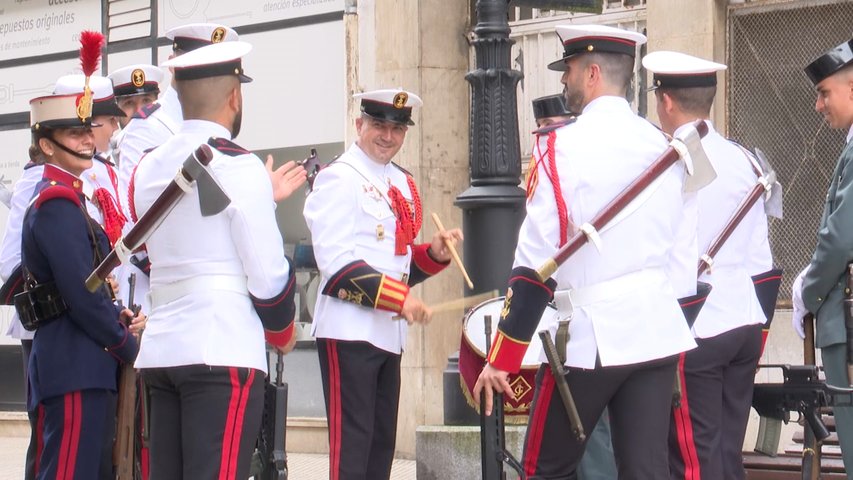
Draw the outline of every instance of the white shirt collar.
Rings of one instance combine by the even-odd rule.
[[[612,96],[602,96],[594,99],[587,104],[583,109],[583,115],[592,111],[602,110],[625,109],[630,110],[630,105],[624,97]]]
[[[682,125],[676,129],[672,136],[677,137],[686,129],[693,125],[694,121],[689,122]],[[708,132],[706,135],[706,137],[710,135],[715,132],[713,124],[710,120],[706,119],[704,121],[708,127]]]
[[[846,143],[849,144],[851,140],[852,137],[853,139],[853,125],[851,125],[850,129],[848,132],[846,139]]]
[[[205,135],[231,139],[231,133],[223,126],[217,123],[206,120],[194,119],[185,120],[181,126],[180,133],[185,134],[193,134],[200,133]]]
[[[391,162],[387,164],[382,164],[373,160],[354,142],[353,143],[350,148],[349,153],[367,168],[367,170],[383,179],[387,176],[390,168],[393,168]]]

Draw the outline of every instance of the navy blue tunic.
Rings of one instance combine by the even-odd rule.
[[[34,201],[25,215],[22,232],[22,263],[38,283],[54,281],[68,307],[67,311],[59,317],[39,327],[35,335],[30,362],[30,409],[34,408],[42,400],[70,392],[88,389],[116,390],[117,368],[121,362],[133,362],[138,349],[136,340],[119,320],[119,309],[114,305],[105,288],[92,293],[85,288],[85,281],[95,265],[92,237],[93,232],[102,257],[110,251],[109,242],[105,233],[85,212],[80,179],[52,165],[46,165],[43,179],[36,188]]]

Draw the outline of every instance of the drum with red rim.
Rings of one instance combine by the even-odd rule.
[[[490,316],[492,337],[490,345],[494,340],[504,304],[505,297],[498,297],[482,303],[471,309],[464,319],[459,359],[459,368],[463,392],[470,406],[479,411],[479,401],[473,398],[473,388],[480,373],[485,365],[488,352],[486,350],[485,326],[486,318]],[[510,374],[509,379],[510,386],[515,394],[513,398],[504,398],[504,414],[509,417],[517,417],[516,421],[525,421],[532,403],[536,372],[541,364],[540,357],[542,350],[541,342],[538,335],[534,334],[523,359],[521,369],[518,374]],[[557,309],[549,304],[539,321],[536,332],[557,325]]]

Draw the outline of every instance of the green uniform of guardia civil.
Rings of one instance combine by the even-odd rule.
[[[818,233],[818,242],[807,272],[803,280],[802,297],[805,307],[816,315],[816,346],[820,348],[828,384],[845,387],[849,386],[846,368],[846,337],[843,300],[846,277],[846,265],[853,260],[853,142],[848,141],[837,163],[828,192],[824,211]],[[853,407],[835,407],[834,414],[845,466],[849,478],[853,478]]]

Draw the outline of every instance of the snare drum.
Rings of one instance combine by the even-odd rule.
[[[505,297],[498,297],[482,303],[475,307],[464,317],[459,363],[463,392],[470,405],[479,411],[479,400],[475,401],[473,397],[473,388],[485,364],[488,353],[486,348],[485,327],[486,316],[491,317],[491,345],[495,338]],[[538,335],[534,334],[523,359],[521,369],[518,374],[510,374],[508,380],[512,389],[515,394],[513,398],[504,398],[504,414],[510,416],[526,417],[532,404],[536,373],[541,363],[540,358],[542,346]],[[539,321],[536,332],[554,327],[558,319],[557,309],[549,303]]]

